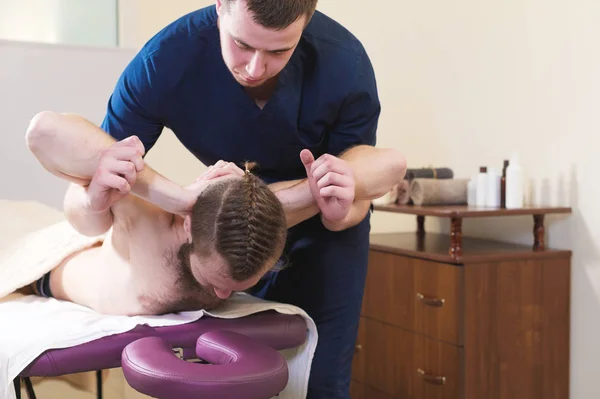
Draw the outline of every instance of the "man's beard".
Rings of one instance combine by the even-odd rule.
[[[185,243],[176,250],[172,248],[167,257],[167,263],[176,275],[176,279],[173,296],[168,298],[165,302],[162,313],[174,313],[184,311],[194,311],[202,309],[207,310],[213,309],[224,301],[217,297],[213,289],[201,285],[196,279],[191,271],[190,256],[193,251],[193,244]]]
[[[201,285],[194,276],[191,269],[190,256],[193,250],[193,244],[186,242],[181,245],[177,253],[177,259],[178,263],[176,269],[178,274],[177,279],[178,287],[184,292],[200,292],[211,297],[217,298],[213,291]]]

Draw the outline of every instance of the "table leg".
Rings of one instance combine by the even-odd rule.
[[[534,227],[533,231],[534,235],[534,245],[533,247],[534,251],[543,251],[545,248],[545,235],[544,218],[544,214],[540,215],[533,215],[534,219]]]
[[[462,255],[462,218],[456,218],[451,218],[450,232],[450,236],[451,240],[449,253],[451,257],[455,260]]]
[[[424,221],[425,223],[425,216],[419,215],[417,217],[417,234],[420,236],[424,236],[425,234]]]

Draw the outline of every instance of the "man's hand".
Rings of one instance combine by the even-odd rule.
[[[216,163],[208,167],[208,169],[191,184],[185,187],[184,186],[186,198],[184,208],[176,212],[182,216],[188,215],[196,202],[199,195],[209,186],[215,182],[233,178],[239,178],[244,175],[244,171],[233,163],[220,160]]]
[[[244,175],[244,171],[240,168],[233,162],[228,162],[220,160],[215,164],[210,166],[196,181],[203,180],[212,180],[221,177],[231,177],[240,176],[240,177]]]
[[[115,143],[101,152],[98,166],[87,189],[87,192],[90,203],[90,210],[100,212],[105,211],[130,192],[132,187],[135,183],[137,176],[144,168],[145,164],[143,158],[145,151],[143,144],[137,136],[131,136],[123,140]]]
[[[305,167],[310,189],[320,210],[322,218],[329,222],[339,222],[346,218],[350,211],[354,201],[355,193],[355,183],[353,171],[348,162],[337,157],[328,154],[324,154],[316,160],[310,150],[301,150],[300,157]]]

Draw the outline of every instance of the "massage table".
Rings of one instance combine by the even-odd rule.
[[[21,382],[24,381],[29,399],[35,399],[35,393],[29,377],[51,377],[83,372],[96,371],[98,399],[102,398],[101,370],[121,367],[128,384],[136,390],[146,395],[162,399],[222,398],[267,399],[278,395],[286,386],[289,377],[288,366],[284,357],[277,351],[298,347],[304,343],[308,335],[306,321],[299,315],[290,315],[268,310],[239,318],[227,319],[206,316],[190,323],[172,326],[156,327],[141,325],[127,332],[108,336],[75,346],[61,349],[54,349],[44,352],[15,378],[14,382],[17,398],[21,397]]]

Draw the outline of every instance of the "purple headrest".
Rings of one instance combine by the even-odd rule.
[[[273,397],[284,389],[288,381],[288,370],[285,358],[276,350],[237,332],[221,330],[204,333],[198,339],[196,345],[196,356],[209,364],[191,362],[178,358],[171,347],[164,339],[157,337],[145,337],[127,345],[123,352],[121,362],[124,374],[129,384],[135,389],[144,394],[161,399],[200,398],[224,399],[228,398],[263,399]]]

